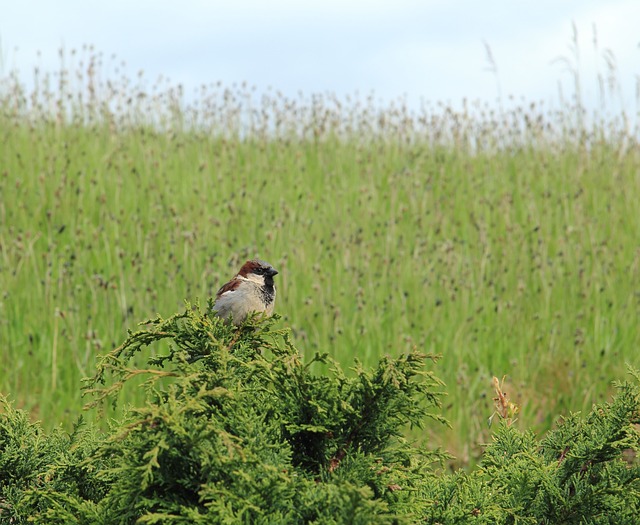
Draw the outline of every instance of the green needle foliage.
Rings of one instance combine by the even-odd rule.
[[[631,461],[630,455],[634,457],[640,443],[637,427],[639,421],[639,390],[637,384],[618,384],[618,392],[612,402],[594,406],[590,414],[584,418],[574,415],[558,422],[558,427],[538,442],[532,432],[521,432],[508,425],[502,425],[494,435],[492,443],[486,448],[480,468],[470,475],[461,474],[437,479],[433,484],[425,484],[425,496],[432,504],[426,508],[424,523],[579,524],[636,524],[640,508],[640,471],[637,461]]]
[[[133,408],[107,432],[99,432],[80,421],[70,434],[57,429],[49,435],[3,398],[0,415],[0,523],[154,524],[309,523],[319,524],[472,523],[537,524],[634,523],[640,508],[640,469],[632,457],[639,448],[640,392],[637,382],[620,384],[613,402],[596,406],[586,418],[575,415],[559,422],[557,427],[539,442],[532,432],[521,432],[503,420],[487,447],[480,467],[471,473],[446,474],[439,466],[446,455],[405,440],[405,429],[443,420],[437,413],[442,384],[425,365],[431,357],[414,351],[394,359],[384,358],[370,370],[357,363],[348,374],[323,353],[305,363],[291,341],[289,331],[273,328],[273,320],[252,319],[237,330],[209,314],[189,305],[182,314],[151,320],[100,361],[95,376],[86,382],[85,393],[93,397],[88,406],[101,411],[107,401],[115,404],[124,390],[144,379],[145,403]]]
[[[271,321],[247,324],[239,330],[189,306],[183,314],[147,322],[147,328],[129,335],[125,343],[103,358],[86,391],[94,396],[92,407],[105,400],[115,401],[131,379],[146,375],[146,404],[134,409],[106,435],[98,437],[77,431],[64,439],[55,433],[44,450],[20,467],[7,464],[4,470],[21,482],[2,486],[3,512],[15,520],[37,515],[49,523],[333,523],[349,517],[351,523],[392,523],[411,512],[410,499],[420,488],[426,468],[444,455],[415,448],[402,437],[406,425],[421,426],[427,418],[441,419],[429,410],[438,405],[440,381],[423,369],[427,356],[415,353],[381,361],[372,371],[358,365],[348,376],[333,362],[322,376],[311,373],[311,363],[331,363],[326,355],[319,355],[304,365],[286,330],[273,330]],[[43,438],[37,426],[27,424],[24,414],[8,409],[3,422],[12,429],[2,448],[20,447],[25,441],[37,451]],[[135,357],[148,346],[166,339],[171,341],[166,354],[150,356],[148,368],[136,368]],[[75,460],[78,476],[71,475],[59,465],[58,450],[73,450],[77,447],[85,454]],[[92,490],[79,488],[89,471]],[[23,470],[33,473],[34,479],[21,476]],[[24,428],[19,439],[8,439]],[[44,484],[39,476],[48,471]]]

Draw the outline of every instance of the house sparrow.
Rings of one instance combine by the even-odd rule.
[[[276,293],[273,277],[278,273],[271,264],[257,259],[246,262],[235,276],[218,290],[213,308],[214,313],[223,319],[230,321],[237,326],[243,323],[249,313],[262,312],[267,316],[272,316],[274,308]]]

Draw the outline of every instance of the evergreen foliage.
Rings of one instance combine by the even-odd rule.
[[[93,397],[88,406],[99,410],[104,401],[116,402],[119,392],[136,378],[145,376],[146,404],[133,408],[108,432],[99,432],[80,421],[71,434],[58,430],[48,435],[2,397],[0,408],[0,523],[154,524],[275,523],[353,524],[438,523],[570,524],[635,523],[640,509],[640,471],[634,455],[638,449],[639,397],[638,379],[618,385],[618,393],[611,402],[596,406],[588,416],[573,415],[559,422],[557,427],[540,441],[530,432],[521,432],[506,420],[499,424],[480,467],[471,473],[446,474],[439,466],[446,455],[408,441],[403,435],[409,426],[420,427],[430,420],[442,422],[437,412],[442,384],[425,365],[433,357],[414,352],[393,359],[384,357],[373,370],[356,364],[349,374],[321,353],[304,363],[285,330],[274,329],[272,320],[253,319],[238,329],[189,305],[184,312],[166,319],[155,318],[100,361],[95,377],[87,381],[85,392]],[[142,355],[149,366],[136,367]],[[150,344],[155,352],[147,356]]]

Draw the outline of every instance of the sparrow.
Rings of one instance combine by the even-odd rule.
[[[270,317],[273,313],[275,303],[276,289],[273,278],[278,273],[270,263],[257,259],[246,261],[237,274],[219,289],[216,295],[213,310],[217,316],[230,322],[237,326],[243,323],[250,313],[258,312]]]

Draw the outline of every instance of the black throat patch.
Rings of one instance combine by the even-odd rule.
[[[265,304],[268,305],[272,303],[274,299],[275,293],[275,288],[273,278],[272,276],[265,276],[265,283],[261,290],[262,297]]]

